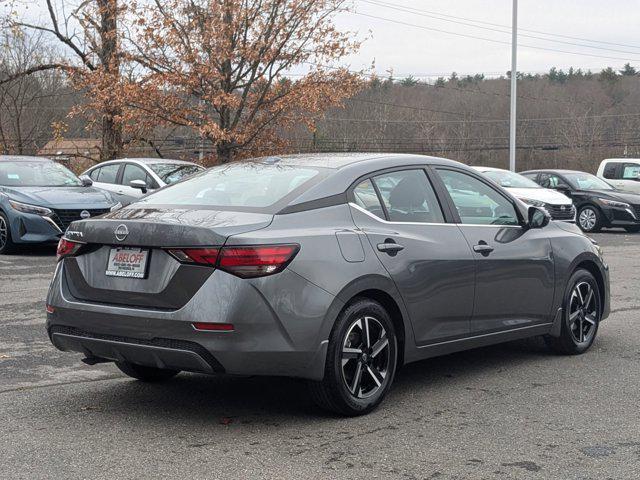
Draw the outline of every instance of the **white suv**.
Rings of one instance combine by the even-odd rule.
[[[562,193],[555,190],[544,188],[528,178],[516,173],[507,170],[489,167],[477,167],[472,167],[482,173],[496,183],[506,189],[513,195],[525,203],[538,207],[545,208],[548,212],[553,220],[558,220],[571,222],[575,222],[576,211],[571,199]]]
[[[601,162],[597,172],[597,176],[604,179],[616,188],[623,191],[640,194],[640,159],[625,158],[621,159],[606,159]]]

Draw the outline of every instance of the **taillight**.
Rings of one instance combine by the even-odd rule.
[[[282,271],[286,266],[295,256],[299,249],[299,245],[268,245],[266,246],[255,246],[245,247],[239,246],[223,248],[220,253],[219,268],[242,278],[252,278],[270,275]]]
[[[217,262],[219,252],[219,248],[202,248],[198,249],[192,248],[194,249],[169,249],[168,252],[175,258],[181,262],[215,266]]]
[[[253,278],[271,275],[282,271],[293,259],[299,250],[299,245],[295,244],[285,245],[243,246],[232,246],[220,248],[199,248],[169,249],[168,252],[175,258],[181,262],[202,265],[213,266],[242,278]]]
[[[79,242],[75,242],[62,237],[59,241],[57,249],[57,262],[66,257],[75,255],[78,251],[84,244]]]

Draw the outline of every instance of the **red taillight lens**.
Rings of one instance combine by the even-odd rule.
[[[58,243],[57,252],[57,261],[69,256],[73,256],[82,247],[83,243],[75,242],[62,237]]]
[[[168,252],[175,258],[181,262],[216,266],[219,253],[219,248],[203,248],[197,249],[169,249]]]
[[[243,278],[253,278],[270,275],[282,271],[295,256],[299,250],[299,245],[295,244],[288,245],[240,246],[223,247],[219,249],[213,248],[194,249],[190,248],[182,249],[168,249],[169,253],[180,262],[211,266],[215,267]]]
[[[221,250],[219,264],[219,268],[242,278],[252,278],[269,275],[282,271],[286,266],[295,256],[299,249],[299,245],[266,245],[268,246],[234,247],[226,247]]]
[[[197,330],[206,331],[233,331],[234,329],[233,324],[223,323],[215,323],[197,322],[192,324],[193,328]]]

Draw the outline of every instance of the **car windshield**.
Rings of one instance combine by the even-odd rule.
[[[507,188],[542,188],[535,182],[519,174],[504,170],[489,170],[481,172],[486,176],[501,186]]]
[[[567,180],[574,188],[582,190],[613,190],[613,187],[609,184],[601,179],[589,173],[574,172],[564,174]]]
[[[161,179],[167,185],[172,184],[184,178],[195,174],[204,170],[204,168],[198,165],[169,163],[158,163],[148,165]]]
[[[34,161],[4,162],[0,162],[0,185],[5,186],[27,186],[50,187],[81,186],[82,182],[78,177],[65,167],[53,161]]]
[[[321,173],[320,169],[291,166],[267,165],[248,162],[243,162],[211,168],[199,175],[161,190],[142,199],[139,203],[154,205],[194,205],[259,209],[274,205],[296,190],[302,191]]]

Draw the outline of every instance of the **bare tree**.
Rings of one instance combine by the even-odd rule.
[[[28,76],[19,75],[19,73],[31,70],[38,66],[48,63],[54,54],[39,32],[33,33],[18,29],[7,29],[0,32],[0,153],[9,153],[18,154],[33,153],[51,136],[51,123],[65,117],[68,111],[58,100],[65,87],[64,79],[60,73],[54,70],[40,70]]]

